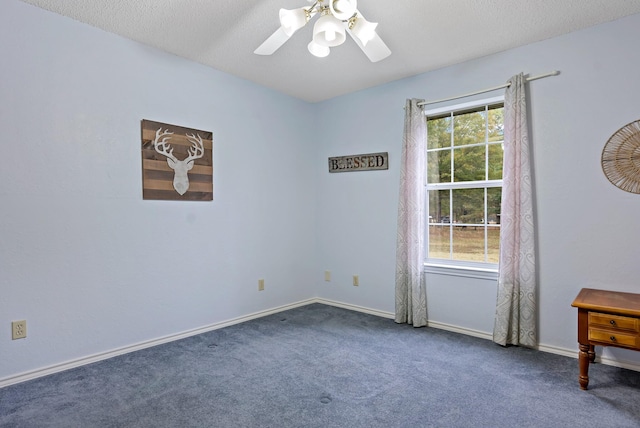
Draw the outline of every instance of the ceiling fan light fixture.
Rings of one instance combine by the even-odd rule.
[[[310,53],[317,57],[322,58],[328,56],[330,52],[330,48],[325,46],[323,46],[317,43],[312,40],[308,45],[308,49]]]
[[[315,23],[313,31],[313,41],[318,44],[327,47],[333,47],[343,44],[346,38],[345,28],[341,21],[331,15],[327,14],[320,17]]]
[[[308,21],[310,17],[306,8],[301,8],[289,10],[281,8],[279,12],[280,23],[283,29],[288,36],[290,36],[305,25]]]
[[[347,33],[372,63],[378,62],[386,58],[392,53],[376,32],[377,23],[367,21],[357,9],[357,0],[307,0],[312,6],[289,10],[284,8],[279,10],[280,27],[259,46],[253,53],[260,55],[271,55],[276,51],[300,29],[318,15],[317,19],[312,30],[312,39],[308,46],[308,51],[317,57],[326,57],[330,52],[330,48],[340,45],[345,42]]]
[[[350,29],[353,33],[361,42],[365,47],[368,42],[374,38],[376,34],[375,30],[378,25],[378,23],[369,22],[361,16],[357,16],[353,21],[350,21]]]

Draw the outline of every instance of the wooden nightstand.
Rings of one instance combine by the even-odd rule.
[[[618,292],[585,288],[581,290],[571,306],[578,308],[578,325],[579,359],[579,382],[581,389],[586,390],[589,382],[588,374],[589,364],[595,360],[594,346],[611,346],[625,348],[640,351],[640,294]]]

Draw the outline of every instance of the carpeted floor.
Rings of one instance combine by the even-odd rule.
[[[576,427],[640,427],[640,373],[598,364],[590,366],[590,391],[578,389],[578,360],[517,347],[503,348],[489,341],[439,330],[398,325],[391,320],[324,305],[314,304],[5,388],[0,389],[0,427],[274,427]]]

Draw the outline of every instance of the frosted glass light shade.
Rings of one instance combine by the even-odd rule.
[[[308,45],[308,49],[310,53],[317,57],[321,57],[320,58],[328,56],[330,52],[330,48],[325,46],[323,46],[317,43],[312,40]]]
[[[366,21],[362,16],[358,16],[353,27],[351,30],[356,37],[360,40],[363,46],[366,46],[368,42],[374,38],[375,34],[375,30],[378,24]]]
[[[330,15],[322,15],[316,22],[314,26],[313,37],[313,41],[321,46],[332,47],[342,44],[346,39],[345,27],[341,21]]]
[[[340,20],[345,21],[352,17],[356,13],[357,5],[357,0],[330,0],[329,4],[330,10],[333,16]]]
[[[307,22],[307,16],[305,8],[300,8],[298,9],[289,10],[285,9],[280,9],[279,14],[280,23],[287,36],[290,36],[299,29],[303,27]]]

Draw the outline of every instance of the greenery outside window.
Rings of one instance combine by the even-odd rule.
[[[427,180],[426,185],[427,199],[427,266],[441,266],[491,272],[497,271],[499,255],[500,229],[500,209],[502,185],[503,143],[503,98],[499,97],[426,112],[427,128]]]

